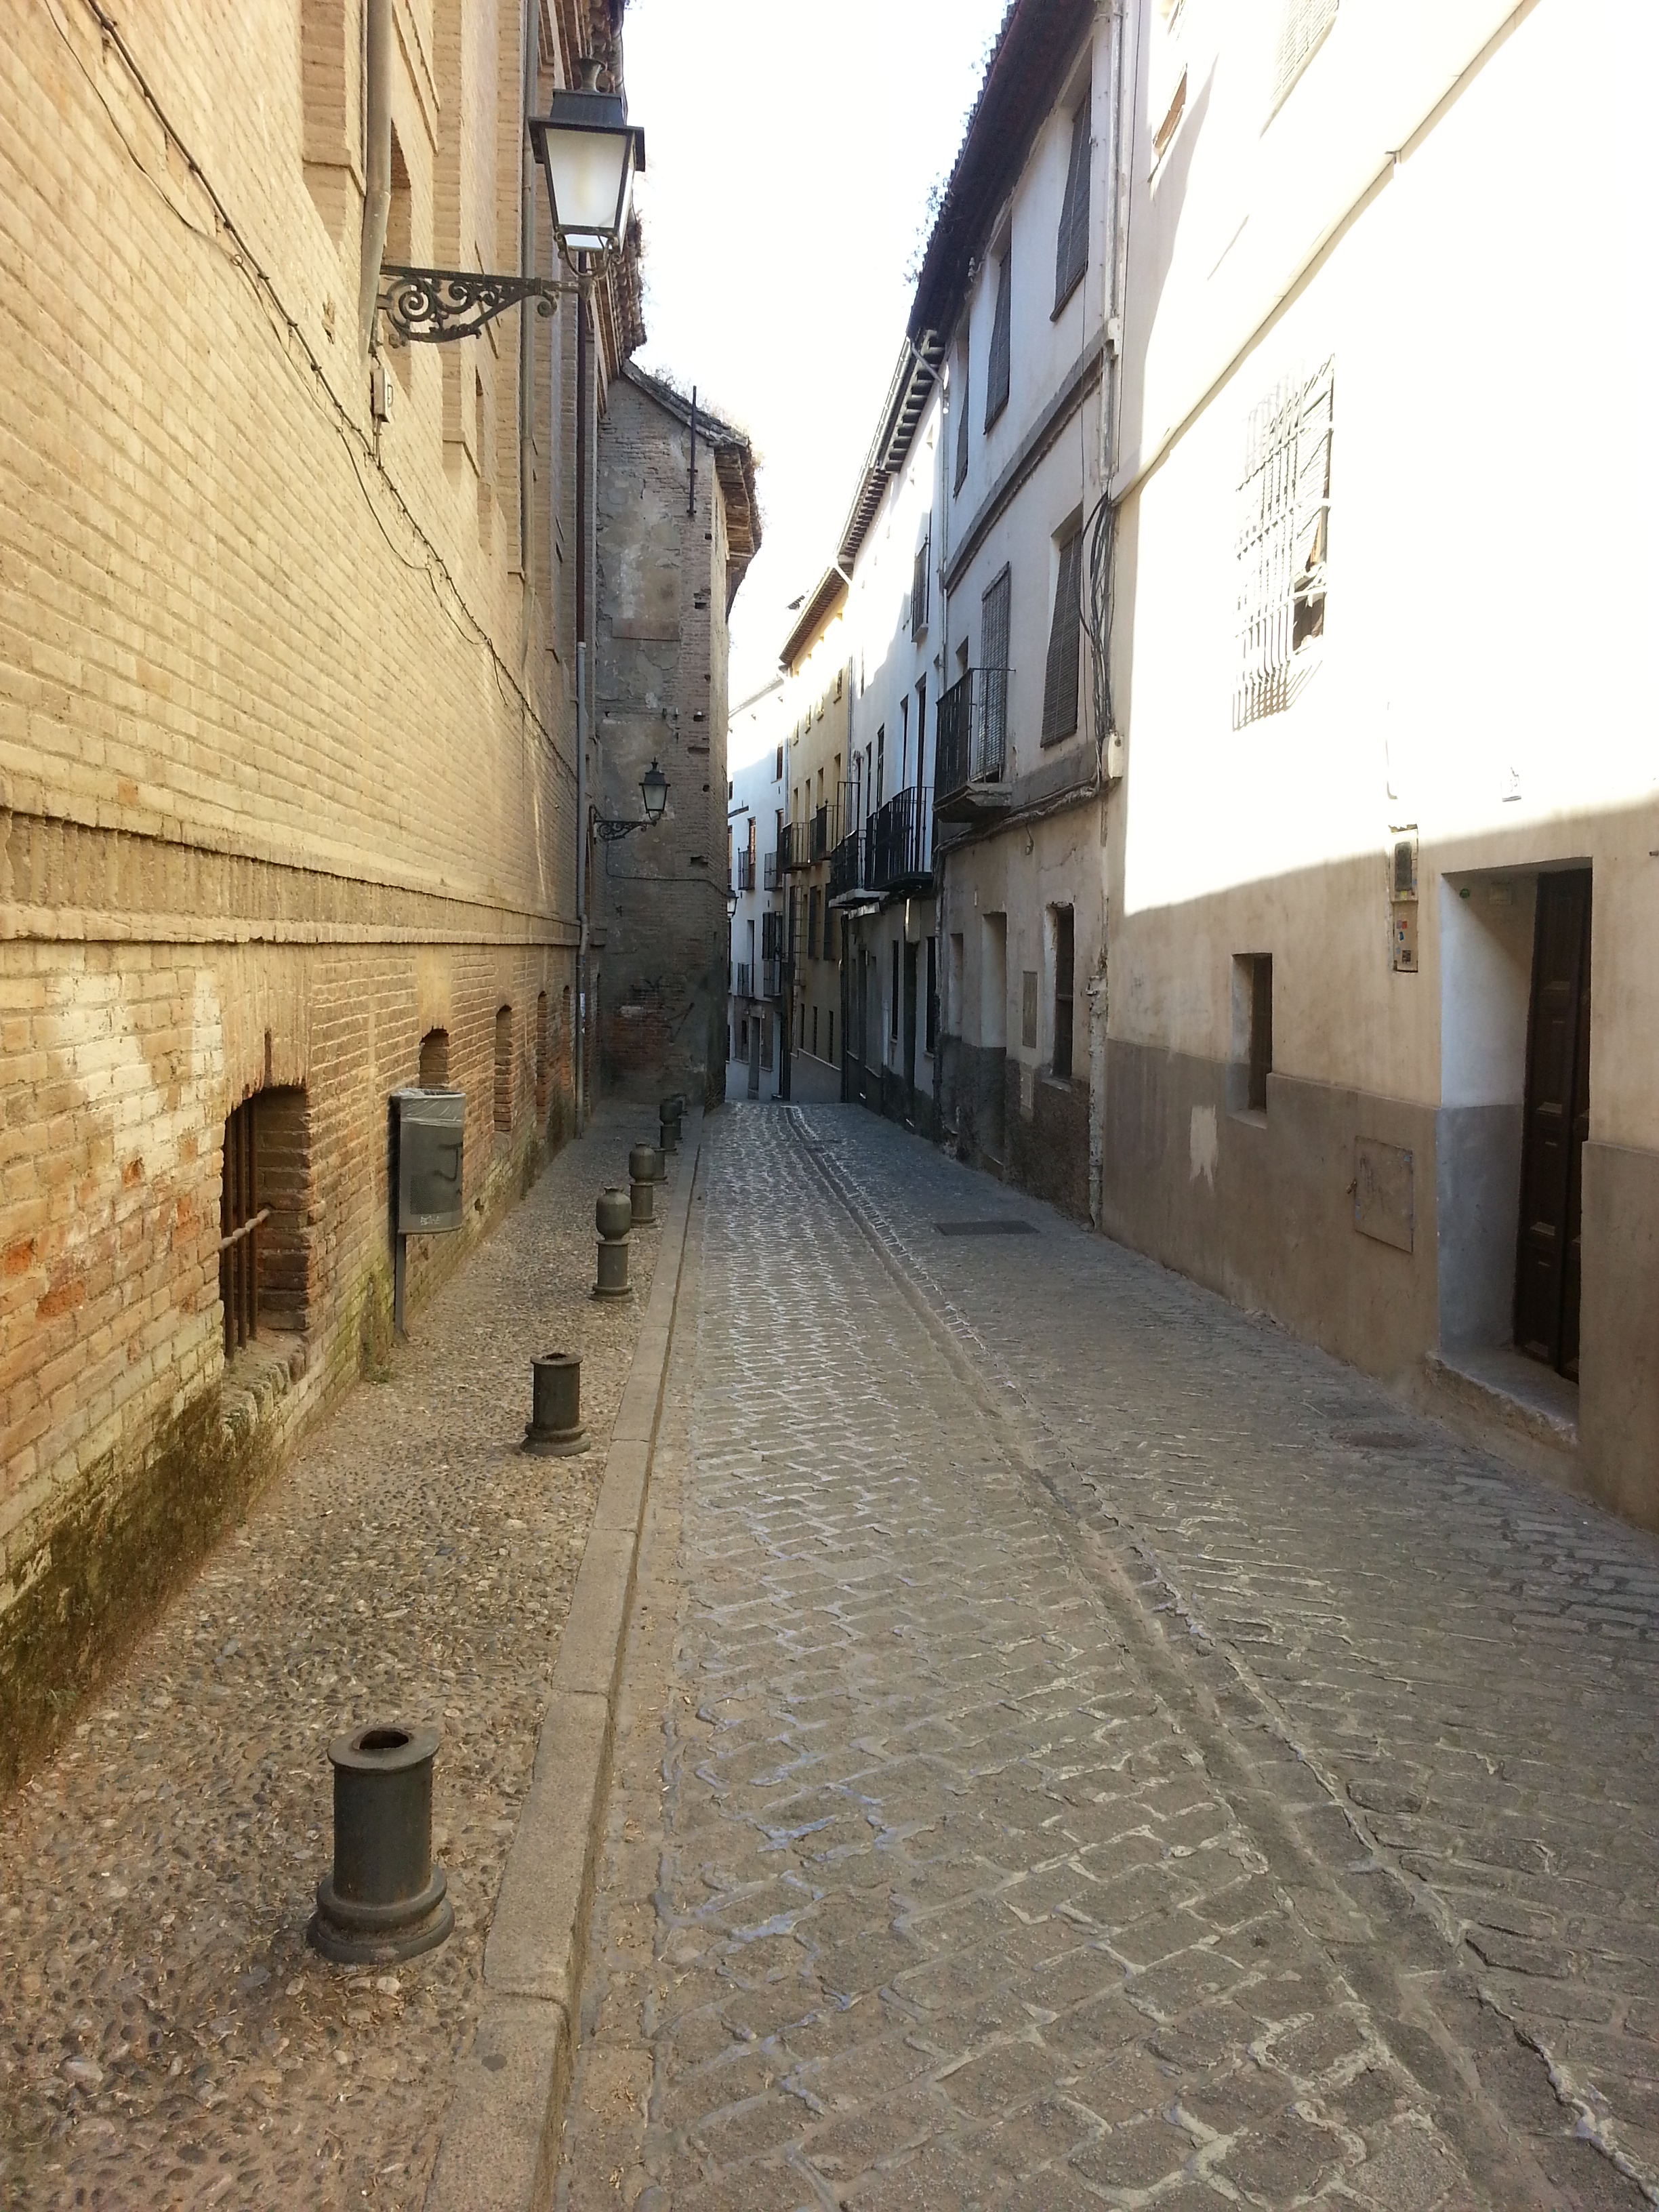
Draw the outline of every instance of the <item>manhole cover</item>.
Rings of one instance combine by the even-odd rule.
[[[934,1225],[937,1234],[946,1237],[988,1237],[1003,1235],[1023,1235],[1037,1233],[1034,1224],[1024,1219],[1012,1217],[999,1217],[980,1219],[937,1221]]]

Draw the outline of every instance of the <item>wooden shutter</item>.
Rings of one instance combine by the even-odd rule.
[[[998,287],[988,366],[985,427],[988,429],[1006,406],[1010,392],[1012,249],[1005,252],[999,264]]]
[[[959,493],[966,477],[969,461],[969,340],[964,332],[961,348],[958,380],[959,386],[953,485],[953,495]]]
[[[1055,598],[1048,653],[1041,743],[1046,746],[1073,734],[1078,727],[1080,646],[1080,578],[1081,533],[1071,536],[1060,548]]]
[[[1002,774],[1006,759],[1008,658],[1011,626],[1011,571],[1006,568],[981,598],[981,667],[982,707],[974,739],[970,775],[999,778]]]
[[[1057,241],[1054,313],[1058,313],[1084,275],[1087,264],[1090,202],[1090,137],[1091,94],[1086,92],[1073,118],[1069,164]]]

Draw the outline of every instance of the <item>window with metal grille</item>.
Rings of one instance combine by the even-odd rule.
[[[1237,543],[1240,675],[1233,704],[1236,730],[1289,706],[1311,665],[1305,650],[1324,630],[1334,410],[1334,359],[1310,376],[1287,379],[1253,412],[1249,427]]]
[[[923,540],[915,559],[910,599],[910,629],[913,636],[919,636],[926,631],[929,617],[929,574],[931,557],[931,532]]]
[[[953,401],[957,412],[956,448],[953,477],[953,495],[959,494],[967,475],[969,454],[969,338],[965,331],[960,344],[957,377],[953,389]]]
[[[535,1083],[536,1109],[538,1123],[546,1117],[551,1056],[548,1000],[545,990],[538,994],[536,1013],[535,1043]]]
[[[1337,14],[1339,0],[1283,0],[1268,107],[1268,120],[1276,114],[1330,31]]]
[[[988,372],[988,382],[984,427],[988,431],[1007,405],[1010,390],[1011,357],[1012,247],[1002,253],[998,264],[998,284]]]
[[[1078,726],[1080,648],[1080,575],[1082,541],[1080,529],[1074,528],[1060,546],[1054,605],[1048,652],[1041,743],[1048,746],[1074,733]]]
[[[224,1349],[228,1358],[258,1335],[262,1320],[279,1330],[301,1333],[308,1327],[311,1259],[309,1123],[303,1087],[277,1087],[257,1092],[231,1113],[224,1126],[218,1283],[223,1311]]]
[[[1090,204],[1091,92],[1086,90],[1073,119],[1069,161],[1057,240],[1054,315],[1058,315],[1082,278],[1087,264]]]

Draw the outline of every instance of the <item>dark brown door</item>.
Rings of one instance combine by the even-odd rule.
[[[1578,1373],[1582,1151],[1588,1130],[1590,1023],[1591,877],[1587,871],[1540,878],[1525,1091],[1521,1221],[1516,1299],[1516,1341],[1522,1350],[1576,1380]]]

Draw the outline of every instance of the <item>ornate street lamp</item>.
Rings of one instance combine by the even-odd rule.
[[[619,94],[598,90],[599,62],[590,58],[581,62],[581,88],[554,94],[546,117],[528,118],[536,158],[545,171],[554,230],[568,255],[613,251],[620,246],[625,232],[635,173],[645,167],[644,132],[627,122],[626,103]]]
[[[663,818],[670,782],[654,757],[640,785],[644,811],[642,817],[634,818],[602,817],[595,808],[591,813],[591,824],[594,834],[605,843],[615,842],[639,830],[653,827]]]

